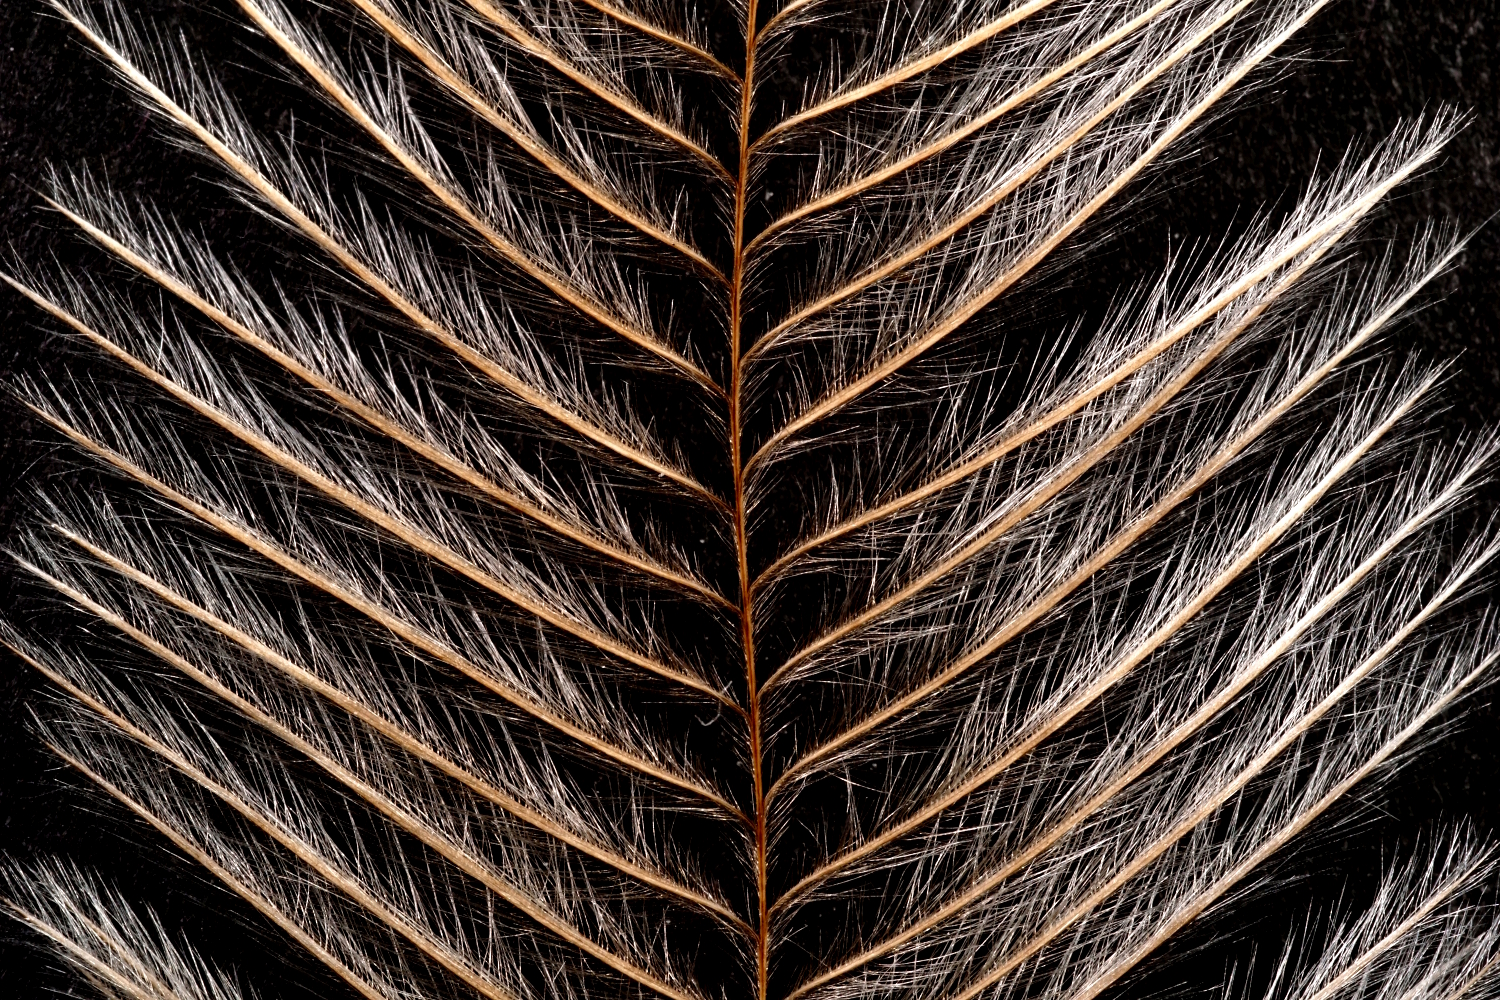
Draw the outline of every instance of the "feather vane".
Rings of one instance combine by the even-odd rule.
[[[1463,118],[1443,110],[1354,149],[1289,202],[1091,310],[1067,301],[1069,271],[1095,262],[1110,228],[1328,0],[804,0],[684,4],[669,0],[234,0],[250,61],[272,67],[298,126],[269,128],[257,97],[120,0],[53,0],[57,12],[229,192],[247,236],[286,249],[264,260],[175,207],[141,203],[86,172],[55,173],[47,203],[91,246],[96,268],[11,264],[3,278],[69,347],[12,389],[73,456],[70,476],[37,485],[31,517],[10,543],[29,609],[0,625],[0,639],[49,682],[36,732],[123,824],[192,863],[297,955],[314,993],[392,1000],[660,997],[672,1000],[1093,999],[1131,993],[1179,941],[1229,918],[1276,864],[1427,738],[1431,724],[1494,675],[1500,627],[1488,597],[1500,543],[1475,506],[1497,444],[1424,434],[1443,373],[1389,351],[1390,332],[1465,247],[1452,229],[1429,226],[1400,251],[1368,252],[1366,219],[1438,158]],[[1311,1000],[1482,998],[1500,982],[1493,849],[1465,832],[1443,832],[1390,870],[1366,911],[1334,914],[1272,970],[1269,994]],[[40,857],[3,868],[4,905],[102,994],[142,1000],[220,1000],[269,994],[78,864]]]

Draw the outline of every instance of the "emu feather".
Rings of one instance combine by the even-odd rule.
[[[277,127],[214,66],[120,0],[53,0],[57,12],[216,179],[231,217],[279,251],[269,260],[173,206],[141,203],[85,170],[55,172],[47,204],[98,253],[90,269],[14,261],[3,277],[69,350],[11,387],[72,456],[69,475],[44,481],[8,551],[28,583],[0,638],[51,685],[35,730],[120,825],[238,898],[254,928],[299,956],[269,970],[228,970],[156,912],[64,858],[12,859],[3,870],[6,907],[100,994],[143,1000],[266,998],[295,975],[310,994],[392,1000],[661,997],[676,1000],[984,999],[1131,995],[1201,927],[1225,928],[1268,878],[1496,671],[1500,623],[1489,599],[1500,543],[1474,496],[1495,465],[1495,440],[1446,441],[1429,430],[1443,373],[1392,351],[1387,334],[1464,248],[1446,226],[1372,249],[1366,220],[1434,162],[1463,119],[1441,110],[1351,150],[1291,200],[1102,304],[1067,302],[1067,271],[1095,264],[1106,233],[1237,90],[1273,71],[1278,52],[1327,0],[795,0],[777,5],[609,0],[233,0],[250,62],[274,69],[293,116]],[[1500,984],[1495,850],[1468,834],[1441,832],[1389,871],[1369,907],[1310,918],[1257,989],[1302,1000],[1479,998]]]

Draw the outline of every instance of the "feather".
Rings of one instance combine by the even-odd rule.
[[[67,863],[55,860],[8,871],[9,913],[42,934],[74,968],[104,996],[144,1000],[179,998],[183,1000],[253,1000],[255,994],[244,990],[236,978],[207,963],[188,943],[174,941],[155,912],[140,912],[116,892],[109,891],[94,878]]]
[[[33,709],[37,737],[98,795],[99,809],[162,855],[183,858],[243,905],[245,922],[295,952],[312,991],[382,1000],[660,997],[671,1000],[1094,997],[1131,994],[1200,928],[1230,926],[1269,877],[1429,738],[1436,721],[1494,676],[1500,633],[1490,595],[1500,544],[1477,499],[1500,442],[1432,433],[1444,372],[1391,349],[1389,333],[1465,247],[1451,226],[1428,225],[1399,247],[1368,238],[1371,214],[1436,160],[1464,118],[1443,109],[1354,148],[1290,200],[1094,308],[1061,301],[1066,280],[1238,90],[1271,73],[1286,42],[1327,0],[1022,0],[680,4],[646,0],[234,0],[250,61],[280,75],[301,127],[277,126],[217,67],[119,0],[53,0],[57,12],[215,178],[244,232],[227,239],[189,211],[138,201],[86,170],[54,171],[46,203],[98,253],[89,268],[13,260],[3,278],[68,349],[11,387],[71,455],[68,475],[41,480],[7,550],[27,582],[0,638],[50,685]],[[1391,867],[1369,905],[1310,918],[1269,975],[1268,997],[1485,997],[1498,981],[1494,849],[1468,833],[1441,833]],[[52,856],[10,859],[0,871],[6,908],[100,994],[143,1000],[276,996],[276,976],[236,969],[101,874]]]
[[[1356,916],[1339,914],[1329,931],[1299,944],[1300,954],[1287,948],[1274,970],[1268,995],[1328,999],[1335,997],[1382,996],[1409,998],[1477,995],[1473,992],[1496,964],[1497,930],[1485,897],[1494,880],[1494,859],[1491,851],[1477,846],[1471,834],[1455,833],[1444,836],[1387,873],[1368,908]]]

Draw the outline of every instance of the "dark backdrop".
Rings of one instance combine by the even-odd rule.
[[[1330,165],[1352,142],[1386,135],[1399,121],[1448,104],[1474,114],[1442,163],[1386,209],[1377,228],[1410,233],[1428,217],[1480,228],[1463,259],[1400,334],[1403,344],[1454,364],[1445,419],[1457,434],[1500,425],[1500,224],[1484,225],[1500,207],[1500,0],[1336,0],[1298,38],[1283,71],[1196,139],[1188,157],[1156,179],[1147,213],[1115,220],[1110,265],[1077,280],[1083,294],[1100,297],[1160,265],[1171,246],[1232,230],[1262,205],[1287,199],[1321,165]],[[57,220],[38,205],[47,165],[91,165],[122,189],[148,196],[181,196],[198,161],[164,146],[154,125],[40,0],[0,0],[0,244],[35,262],[58,249]],[[62,848],[100,866],[127,888],[155,900],[171,920],[193,924],[229,962],[260,965],[265,941],[225,933],[234,924],[177,904],[207,891],[191,868],[163,868],[135,848],[131,836],[39,752],[26,732],[26,703],[41,692],[29,671],[12,657],[0,658],[0,853]],[[1467,817],[1483,833],[1500,834],[1500,706],[1492,688],[1475,698],[1426,753],[1380,787],[1366,790],[1367,821],[1326,838],[1319,851],[1298,858],[1299,896],[1309,880],[1326,897],[1350,876],[1358,889],[1386,858],[1440,823]],[[27,477],[48,474],[51,459],[36,430],[13,403],[0,403],[0,540],[14,520],[18,489]],[[240,35],[213,15],[214,0],[134,0],[186,31],[207,55],[234,60]],[[48,349],[32,310],[8,290],[0,293],[0,368],[10,371],[36,364]],[[0,997],[27,997],[67,982],[44,971],[15,928],[0,925]],[[1274,956],[1289,910],[1266,904],[1258,931],[1263,959]],[[1205,951],[1198,971],[1216,981],[1228,963],[1249,954],[1242,945]],[[0,601],[10,570],[0,566]],[[1180,965],[1169,982],[1191,975]]]

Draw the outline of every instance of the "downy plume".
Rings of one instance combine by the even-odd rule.
[[[1257,214],[1213,246],[1179,247],[1153,276],[1081,308],[1067,294],[1069,272],[1100,264],[1107,235],[1239,92],[1272,75],[1289,40],[1328,0],[722,0],[233,0],[248,64],[275,72],[261,94],[123,0],[53,0],[58,15],[207,172],[237,232],[174,204],[150,204],[83,167],[56,166],[44,202],[94,264],[8,260],[2,278],[65,349],[9,386],[67,456],[67,473],[38,481],[6,549],[24,583],[0,640],[48,682],[33,728],[112,825],[221,890],[258,934],[294,954],[308,994],[373,1000],[655,998],[675,1000],[1080,999],[1131,994],[1209,924],[1219,936],[1311,838],[1340,822],[1497,671],[1500,619],[1489,599],[1500,543],[1476,495],[1494,468],[1497,439],[1438,434],[1443,369],[1392,349],[1390,335],[1465,247],[1449,222],[1379,244],[1366,221],[1439,158],[1463,115],[1441,108],[1336,156],[1279,211]],[[1368,906],[1309,911],[1264,988],[1288,1000],[1459,1000],[1500,990],[1495,851],[1472,833],[1438,834],[1392,865]],[[279,995],[275,970],[233,968],[109,876],[54,856],[9,860],[0,872],[4,908],[99,994],[136,1000],[226,1000]],[[277,128],[258,101],[286,99]]]

